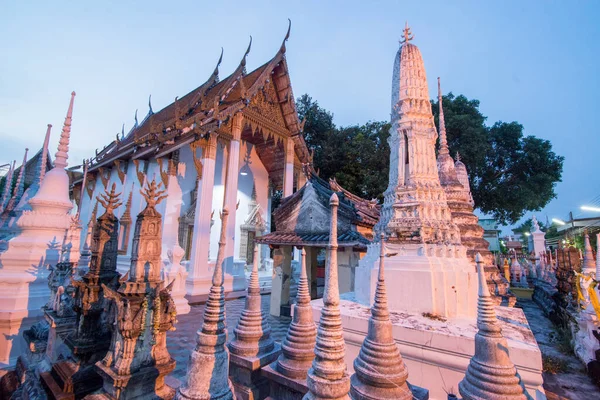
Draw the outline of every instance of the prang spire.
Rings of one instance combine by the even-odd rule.
[[[24,192],[24,174],[27,161],[28,148],[26,148],[21,167],[13,193],[14,205],[16,205],[19,201]]]
[[[38,179],[33,183],[39,188],[44,177],[46,172],[46,169],[48,150],[49,141],[52,125],[48,124],[44,142],[41,156],[40,161],[38,161],[37,169]]]
[[[6,206],[9,201],[10,197],[10,191],[12,184],[13,174],[15,169],[16,163],[16,159],[9,168],[9,172],[8,170],[5,180],[5,183],[4,190],[0,199],[0,212],[2,212]]]
[[[440,79],[438,76],[438,94],[439,116],[439,139],[440,143],[439,154],[449,154],[445,124],[443,109],[443,105],[441,87]]]
[[[59,141],[58,150],[56,153],[54,167],[59,168],[65,169],[67,165],[70,135],[71,128],[74,99],[76,94],[74,91],[71,93],[71,97],[69,106]]]

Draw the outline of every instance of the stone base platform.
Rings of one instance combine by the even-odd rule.
[[[431,399],[446,400],[449,393],[458,393],[458,384],[463,378],[474,351],[474,338],[477,331],[475,320],[458,319],[450,321],[429,318],[422,315],[399,312],[390,312],[393,325],[393,335],[408,368],[409,375],[408,380],[414,385],[429,389]],[[518,308],[496,307],[496,312],[509,346],[511,359],[517,368],[526,388],[532,397],[536,398],[536,391],[543,393],[542,362],[541,353],[523,311]],[[370,308],[354,301],[353,293],[342,294],[340,305],[346,348],[346,362],[349,374],[353,373],[353,361],[358,354],[367,331]],[[314,322],[318,323],[323,303],[321,299],[311,301]]]
[[[276,362],[264,367],[261,372],[264,377],[270,381],[270,396],[266,399],[279,400],[301,400],[308,391],[307,380],[306,379],[293,379],[285,376],[276,370]]]
[[[231,353],[230,354],[229,375],[235,391],[236,400],[261,400],[266,398],[269,394],[269,382],[262,374],[262,368],[275,361],[281,352],[281,346],[276,342],[274,349],[270,352],[259,357],[244,357]]]

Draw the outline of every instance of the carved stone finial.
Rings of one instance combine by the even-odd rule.
[[[74,90],[71,95],[70,103],[64,123],[59,142],[58,149],[55,156],[54,168],[66,168],[68,164],[67,162],[68,156],[69,144],[72,119],[73,107],[75,94]]]
[[[129,193],[128,198],[125,205],[125,209],[121,218],[121,223],[124,224],[131,222],[131,214],[132,198],[134,186],[132,183],[131,188],[131,189]]]
[[[239,321],[234,331],[235,339],[229,344],[229,348],[232,354],[236,354],[242,356],[252,356],[259,357],[263,354],[270,352],[274,349],[274,342],[270,335],[271,331],[271,327],[268,321],[268,316],[261,310],[261,298],[258,274],[259,252],[259,245],[255,243],[253,266],[248,285],[247,295],[244,309],[241,314]]]
[[[113,184],[109,193],[107,189],[104,194],[100,194],[97,198],[98,202],[105,208],[105,214],[109,215],[114,214],[114,210],[121,206],[122,204],[119,199],[121,193],[115,194],[116,187],[116,183]]]
[[[460,162],[461,160],[461,158],[459,152],[457,151],[455,156],[455,160],[456,162]]]
[[[381,399],[412,399],[413,395],[406,382],[408,373],[399,350],[393,338],[384,273],[384,263],[385,251],[384,236],[383,232],[380,236],[380,256],[378,280],[377,282],[374,303],[371,309],[367,336],[363,342],[358,356],[354,361],[354,373],[351,378],[351,395],[354,400],[365,400],[374,398]]]
[[[163,200],[167,197],[165,190],[160,190],[162,183],[157,184],[154,178],[149,184],[148,182],[146,188],[139,191],[144,198],[147,203],[146,209],[150,208],[154,209],[156,205],[157,205]]]
[[[405,44],[414,39],[414,35],[411,32],[411,30],[409,26],[408,27],[408,22],[406,21],[404,30],[403,31],[401,44]]]
[[[464,400],[477,399],[488,399],[493,400],[508,399],[530,399],[522,384],[516,369],[509,357],[507,340],[503,337],[501,328],[497,319],[493,303],[486,280],[483,268],[482,258],[478,252],[476,258],[478,277],[478,306],[477,321],[478,331],[475,337],[475,353],[470,362],[464,378],[459,384],[459,391]]]
[[[311,368],[308,372],[307,383],[309,390],[304,399],[349,399],[350,381],[344,359],[345,355],[345,347],[339,303],[338,269],[337,256],[337,213],[340,200],[334,192],[330,198],[331,213],[330,232],[326,269],[325,286],[323,298],[323,306],[318,328],[315,350],[315,357]]]

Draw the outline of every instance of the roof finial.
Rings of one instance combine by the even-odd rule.
[[[54,167],[63,169],[67,167],[68,152],[71,127],[74,98],[76,94],[74,91],[71,94],[71,98],[69,106],[61,134],[59,142],[58,149],[55,155],[55,160]]]
[[[456,162],[460,162],[461,160],[461,158],[459,153],[457,150],[455,158]]]
[[[411,30],[409,26],[408,27],[408,22],[406,21],[405,27],[403,31],[401,44],[404,44],[409,42],[409,41],[414,39],[414,35],[411,32]]]
[[[245,75],[245,68],[247,55],[248,55],[251,49],[252,41],[252,36],[250,36],[250,39],[248,47],[242,59],[241,64],[244,68],[243,72]]]
[[[138,126],[138,120],[137,116],[138,110],[137,108],[134,115],[134,122],[135,120],[134,127],[135,128],[139,127]]]
[[[438,76],[438,95],[439,117],[439,137],[440,145],[439,154],[449,154],[445,124],[443,109],[443,104],[440,79]]]
[[[288,24],[288,29],[281,46],[280,51],[281,53],[285,53],[286,52],[286,48],[285,44],[288,39],[289,39],[291,28],[291,19],[288,18],[289,26]]]
[[[151,93],[149,96],[149,103],[148,101],[149,110],[148,114],[151,115],[154,113],[152,108],[151,101]]]

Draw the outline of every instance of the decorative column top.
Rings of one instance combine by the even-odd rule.
[[[240,141],[243,128],[243,120],[244,118],[242,113],[238,112],[233,116],[232,127],[232,140],[236,141]]]
[[[71,127],[74,98],[76,94],[74,91],[71,94],[71,98],[69,106],[59,141],[58,150],[55,155],[55,160],[54,167],[63,169],[67,167],[68,163],[67,164],[69,145]]]

